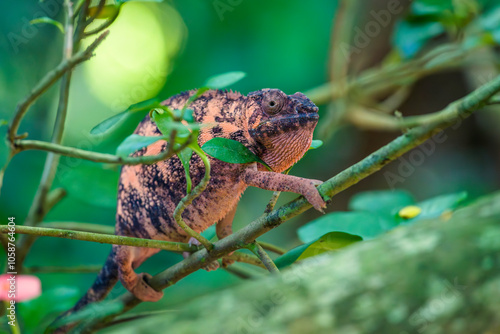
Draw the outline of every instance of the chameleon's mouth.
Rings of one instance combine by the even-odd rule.
[[[303,127],[311,126],[311,125],[315,126],[318,121],[319,117],[318,113],[301,113],[299,114],[291,114],[280,116],[275,117],[269,120],[264,121],[260,123],[255,129],[260,131],[265,130],[269,131],[274,129],[278,132],[282,132],[284,130],[294,130]]]

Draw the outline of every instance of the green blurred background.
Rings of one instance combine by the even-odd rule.
[[[156,96],[165,99],[184,90],[196,88],[209,76],[235,70],[247,72],[247,77],[232,88],[245,94],[263,88],[278,88],[290,94],[311,89],[327,81],[330,35],[337,1],[320,0],[310,1],[261,0],[219,1],[190,0],[192,1],[132,2],[125,4],[106,41],[97,49],[95,58],[76,69],[72,80],[67,125],[63,143],[85,149],[113,153],[120,141],[132,132],[140,118],[130,121],[118,132],[107,138],[92,137],[89,132],[94,125],[135,103]],[[395,187],[408,190],[419,200],[445,193],[467,190],[471,198],[490,192],[499,187],[500,120],[497,110],[491,109],[466,120],[458,129],[447,131],[448,139],[407,178]],[[49,16],[62,21],[62,7],[59,1],[20,0],[15,2],[0,1],[0,119],[10,120],[16,104],[48,70],[56,66],[61,57],[62,35],[53,25],[29,25],[34,16]],[[50,212],[44,221],[87,222],[113,226],[118,170],[98,164],[63,157],[55,185],[68,189],[68,196]],[[312,151],[292,170],[293,175],[325,180],[391,140],[398,134],[361,130],[345,124],[337,129],[321,149]],[[20,305],[19,312],[27,332],[32,332],[40,325],[47,324],[55,314],[71,306],[95,279],[95,273],[83,274],[39,274],[43,285],[43,297]],[[14,216],[19,225],[25,218],[40,178],[46,153],[28,151],[15,156],[6,172],[0,199],[2,217]],[[420,80],[401,109],[404,115],[422,114],[438,110],[471,90],[470,68],[436,75]],[[109,245],[52,238],[39,238],[26,261],[27,266],[69,266],[102,264],[110,249]],[[166,297],[157,304],[142,304],[141,309],[175,308],[175,303],[238,283],[238,279],[223,270],[212,272],[198,271],[166,291]],[[29,132],[31,138],[49,140],[57,103],[57,87],[54,87],[31,108],[19,132]],[[404,11],[387,26],[351,62],[355,72],[378,63],[391,50],[392,24],[406,16],[410,2],[400,1]],[[235,219],[236,230],[260,215],[272,193],[263,190],[249,189],[243,197]],[[272,242],[288,249],[297,245],[296,228],[320,214],[310,211],[263,236],[262,240]],[[383,173],[378,173],[337,196],[328,211],[346,210],[348,200],[355,193],[366,190],[390,188]],[[180,256],[162,252],[146,262],[143,270],[153,274],[180,260]],[[370,1],[357,11],[357,26],[370,20],[370,11],[385,8],[387,1]],[[498,11],[498,1],[482,1],[484,12]],[[490,80],[498,68],[497,60],[492,72],[489,68],[480,80]],[[279,203],[284,203],[296,195],[283,193]],[[399,166],[397,162],[385,168],[396,173]],[[3,161],[8,150],[3,146],[0,150]],[[320,116],[326,112],[326,107],[320,106]],[[5,125],[0,135],[5,136]]]

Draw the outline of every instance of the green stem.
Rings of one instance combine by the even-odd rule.
[[[184,221],[182,217],[182,214],[187,207],[191,204],[193,200],[197,197],[204,191],[208,184],[210,180],[210,162],[208,158],[204,152],[195,144],[189,147],[200,157],[204,164],[205,170],[205,174],[203,178],[197,186],[179,202],[174,212],[174,218],[179,226],[191,237],[199,241],[207,250],[211,250],[213,246],[211,242],[189,227]]]
[[[164,241],[148,239],[103,234],[57,229],[37,227],[18,225],[15,229],[15,233],[24,234],[35,236],[46,236],[69,239],[103,243],[108,244],[122,245],[138,247],[152,248],[176,252],[193,252],[199,249],[198,247],[189,245],[185,243]],[[0,225],[0,233],[4,234],[9,232],[9,227],[6,225]]]
[[[107,35],[107,31],[97,38],[86,50],[80,52],[67,60],[63,60],[55,69],[48,73],[37,83],[28,96],[23,99],[18,105],[14,116],[9,127],[8,134],[8,138],[15,150],[14,140],[18,137],[17,131],[22,120],[31,105],[49,88],[68,71],[69,71],[79,64],[91,58],[95,49],[97,48]]]
[[[21,151],[34,149],[52,152],[66,156],[87,160],[95,162],[124,165],[153,164],[169,158],[177,152],[175,151],[166,150],[157,155],[134,157],[123,157],[115,155],[89,151],[47,142],[34,140],[17,140],[16,145]]]
[[[261,261],[269,272],[273,274],[279,273],[279,270],[275,264],[269,256],[261,246],[256,242],[255,242],[248,245],[247,248],[253,252]]]

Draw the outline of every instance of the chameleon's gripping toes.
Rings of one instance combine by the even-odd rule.
[[[318,120],[318,108],[302,93],[287,95],[276,89],[263,89],[244,96],[238,93],[215,90],[209,90],[191,104],[196,122],[216,125],[202,129],[198,141],[200,146],[214,137],[229,138],[241,142],[271,167],[273,172],[268,171],[260,164],[230,164],[211,158],[211,180],[206,189],[183,213],[183,219],[195,232],[200,232],[217,222],[216,230],[219,238],[224,238],[232,233],[231,225],[236,207],[241,195],[249,185],[268,190],[294,192],[303,195],[319,211],[326,205],[315,187],[322,182],[281,174],[301,158],[310,146],[314,129]],[[186,194],[186,181],[183,167],[177,156],[153,165],[126,166],[122,168],[119,186],[116,228],[116,235],[184,242],[190,239],[177,224],[173,217],[174,208]],[[154,290],[148,283],[149,274],[135,274],[134,269],[159,250],[114,245],[111,254],[93,286],[71,311],[78,309],[91,302],[103,299],[119,279],[128,290],[143,301],[157,301],[164,293]],[[204,166],[198,155],[193,155],[189,165],[193,184],[198,184],[204,175]],[[162,135],[154,123],[147,115],[134,132],[144,136]],[[162,103],[174,109],[180,109],[195,90],[174,96]],[[166,141],[159,141],[134,154],[138,156],[158,154],[166,148]]]

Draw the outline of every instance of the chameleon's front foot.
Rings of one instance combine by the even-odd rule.
[[[161,299],[164,295],[163,291],[158,291],[150,286],[149,281],[152,277],[150,274],[145,273],[141,273],[137,275],[137,280],[135,284],[130,291],[133,294],[142,301],[155,302]]]
[[[324,208],[326,208],[326,202],[324,201],[316,187],[322,184],[323,182],[324,181],[316,180],[310,180],[311,182],[312,187],[306,187],[307,190],[304,192],[304,196],[313,207],[317,210],[323,213],[324,213]]]
[[[322,213],[326,205],[325,201],[323,200],[316,187],[317,186],[323,183],[322,181],[309,179],[283,174],[271,172],[264,172],[256,170],[255,167],[245,170],[244,181],[247,185],[269,190],[291,192],[297,193],[303,195],[314,208]]]

